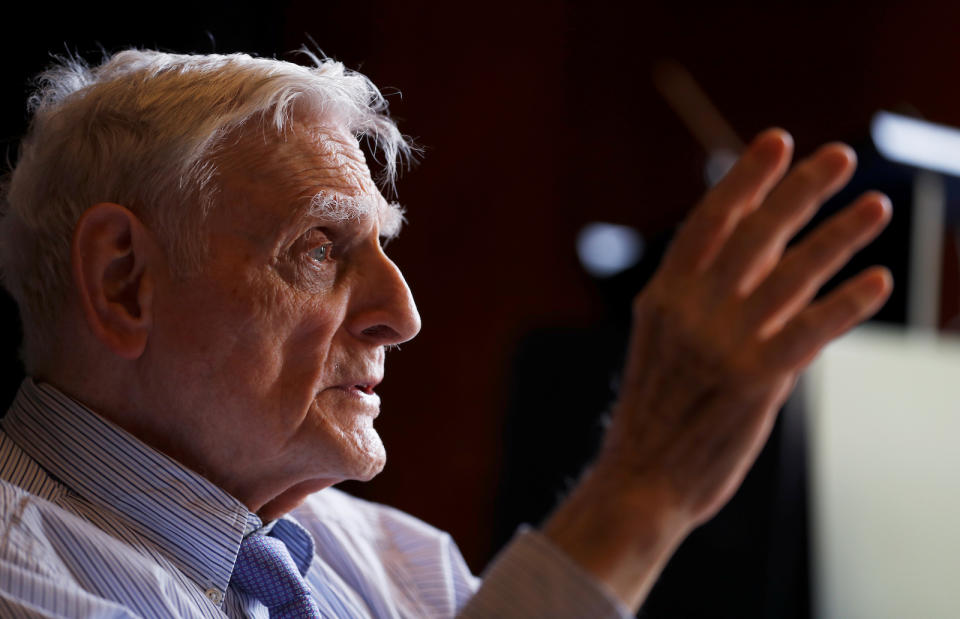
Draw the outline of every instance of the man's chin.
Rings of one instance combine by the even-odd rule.
[[[385,465],[385,458],[374,465],[372,465],[366,470],[358,473],[353,479],[357,481],[365,482],[371,480],[382,471]]]
[[[379,436],[375,431],[371,430],[364,438],[357,452],[352,458],[350,479],[363,482],[371,480],[384,469],[386,462],[386,454],[384,446]]]

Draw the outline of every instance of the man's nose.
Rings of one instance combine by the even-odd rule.
[[[383,345],[398,344],[409,340],[416,336],[421,327],[421,321],[411,292],[399,268],[383,252],[378,246],[366,262],[360,265],[356,274],[356,283],[351,304],[353,308],[352,328],[356,336]]]

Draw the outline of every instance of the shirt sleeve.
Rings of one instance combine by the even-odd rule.
[[[494,560],[485,572],[482,585],[457,616],[463,619],[550,617],[559,618],[623,619],[634,616],[625,606],[544,536],[530,527],[522,527],[513,540]]]

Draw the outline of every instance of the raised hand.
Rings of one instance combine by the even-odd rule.
[[[871,268],[815,302],[816,291],[861,247],[875,237],[890,219],[890,204],[884,195],[869,192],[788,249],[787,244],[823,203],[849,180],[856,165],[852,150],[841,144],[828,144],[787,172],[792,153],[792,139],[780,129],[761,133],[726,177],[704,197],[678,233],[657,274],[634,301],[634,324],[620,396],[600,455],[591,472],[547,524],[544,531],[627,602],[637,607],[673,549],[691,529],[710,517],[732,496],[767,438],[777,412],[802,370],[828,342],[874,313],[888,297],[893,282],[885,268]]]

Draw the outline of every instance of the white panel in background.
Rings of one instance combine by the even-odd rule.
[[[826,349],[808,373],[804,388],[809,410],[813,606],[816,617],[824,619],[872,619],[918,617],[928,619],[960,617],[960,340],[909,335],[899,330],[882,330],[874,327],[858,329]]]

